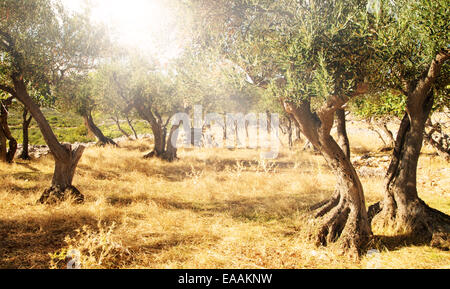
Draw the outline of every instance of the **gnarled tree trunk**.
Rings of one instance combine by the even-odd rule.
[[[135,104],[135,107],[141,117],[149,123],[152,129],[154,137],[154,149],[149,153],[144,156],[144,158],[151,158],[156,157],[170,162],[177,159],[177,151],[176,147],[172,146],[171,139],[173,135],[177,130],[178,126],[173,126],[169,134],[169,138],[167,140],[167,128],[170,118],[163,122],[162,117],[156,110],[152,111],[149,107],[147,107],[141,103],[141,105]]]
[[[369,210],[369,217],[375,227],[381,230],[384,229],[408,236],[412,239],[419,241],[429,241],[433,240],[433,244],[439,247],[450,249],[450,216],[431,208],[423,201],[419,198],[417,190],[417,167],[424,136],[423,134],[425,123],[427,119],[432,105],[433,100],[432,91],[430,95],[425,103],[422,111],[416,111],[405,114],[400,126],[391,162],[386,177],[385,193],[383,201],[371,206]]]
[[[94,123],[91,111],[87,111],[83,116],[84,121],[87,128],[90,132],[94,134],[98,141],[98,144],[103,146],[108,144],[110,145],[117,146],[117,144],[111,139],[105,136],[99,128]]]
[[[23,114],[22,129],[23,139],[22,148],[22,152],[20,156],[21,159],[25,160],[29,160],[31,159],[29,155],[29,127],[31,123],[32,119],[32,115],[28,116],[28,111],[24,106]]]
[[[55,160],[55,168],[51,187],[45,191],[39,201],[42,203],[51,203],[72,198],[75,202],[80,203],[84,201],[84,197],[72,184],[72,182],[77,165],[84,151],[85,147],[80,145],[74,148],[69,144],[60,144],[53,132],[48,122],[37,104],[32,99],[29,95],[26,89],[25,83],[20,75],[13,75],[12,79],[14,84],[14,88],[16,96],[24,105],[36,121],[47,144]]]
[[[317,244],[326,245],[333,242],[339,241],[343,249],[358,257],[364,250],[371,236],[371,229],[368,221],[362,185],[356,172],[349,159],[344,152],[332,137],[330,133],[334,117],[335,107],[339,108],[339,105],[331,103],[323,109],[317,114],[311,112],[310,103],[304,100],[300,105],[285,103],[286,110],[293,115],[299,124],[303,133],[314,146],[318,149],[332,169],[337,179],[337,184],[336,191],[331,200],[325,201],[316,205],[312,208],[315,212],[315,218],[321,218],[322,223],[317,238]]]
[[[425,125],[433,105],[434,99],[432,86],[439,74],[442,65],[450,56],[450,51],[443,50],[434,59],[426,75],[417,82],[408,83],[404,89],[407,93],[407,100],[406,113],[401,123],[398,133],[391,163],[387,172],[384,199],[369,208],[369,217],[376,228],[385,229],[405,235],[417,241],[431,241],[431,245],[450,250],[450,216],[431,208],[419,198],[417,190],[417,166],[423,143]]]

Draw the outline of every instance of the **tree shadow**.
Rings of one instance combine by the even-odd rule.
[[[72,216],[58,216],[44,217],[42,216],[18,220],[10,220],[0,219],[0,268],[48,268],[50,260],[49,253],[53,253],[65,245],[64,240],[67,235],[75,235],[75,230],[85,225],[95,227],[98,221],[90,215],[77,214]]]
[[[173,210],[189,210],[207,217],[211,217],[217,214],[228,214],[234,219],[242,221],[249,221],[266,222],[272,220],[277,220],[292,217],[300,212],[307,213],[312,203],[318,202],[317,194],[311,194],[311,196],[299,195],[293,196],[275,195],[267,197],[241,197],[236,199],[205,202],[191,202],[175,201],[164,198],[149,198],[158,205],[166,209]]]
[[[381,235],[375,235],[373,240],[374,244],[380,251],[384,249],[391,251],[395,251],[405,247],[430,245],[431,238],[426,236],[419,238],[415,235],[411,234],[401,234],[393,236]]]

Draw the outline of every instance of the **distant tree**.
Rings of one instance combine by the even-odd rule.
[[[95,77],[88,75],[74,75],[68,77],[58,85],[57,92],[59,99],[60,106],[65,110],[73,110],[83,118],[87,130],[93,134],[97,139],[100,146],[109,145],[118,146],[112,139],[105,136],[101,130],[95,123],[92,114],[95,109],[99,107],[99,103],[96,99],[95,94],[97,94]]]
[[[113,107],[112,110],[119,111],[125,115],[129,115],[132,110],[136,111],[140,118],[148,122],[152,130],[154,137],[154,149],[144,157],[146,158],[157,157],[171,162],[177,158],[177,149],[172,144],[171,140],[173,136],[177,131],[178,125],[171,126],[171,121],[172,117],[175,113],[184,111],[184,107],[179,95],[176,90],[176,85],[174,77],[168,72],[166,73],[153,63],[142,56],[130,54],[119,61],[104,68],[102,77],[104,81],[103,86],[103,92],[104,102],[111,101]]]

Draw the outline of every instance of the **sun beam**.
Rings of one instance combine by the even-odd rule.
[[[89,3],[92,13],[92,18],[94,22],[100,22],[105,24],[109,28],[112,39],[118,41],[121,45],[138,48],[147,52],[154,54],[163,62],[176,56],[179,52],[179,46],[177,43],[174,19],[168,8],[164,6],[164,1],[159,0],[94,0],[87,2],[84,0],[62,0],[66,7],[72,10],[81,10],[85,3]]]

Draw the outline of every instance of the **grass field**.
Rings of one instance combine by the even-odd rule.
[[[44,109],[42,110],[52,128],[55,128],[54,132],[60,141],[72,143],[79,142],[87,143],[87,142],[95,142],[95,137],[88,134],[88,131],[81,116],[71,112],[62,113],[52,109]],[[23,140],[22,131],[22,113],[21,108],[14,107],[10,110],[10,114],[8,120],[9,125],[14,138],[21,144]],[[93,115],[96,123],[105,135],[110,138],[117,138],[123,136],[123,135],[118,129],[116,125],[112,120],[108,119],[103,115]],[[43,137],[36,122],[32,120],[29,131],[29,141],[31,145],[46,145]],[[133,125],[138,134],[146,134],[151,132],[149,125],[147,125],[145,121],[133,121]],[[134,135],[126,122],[125,122],[120,124],[124,130],[131,135]]]
[[[316,248],[308,236],[315,229],[308,213],[309,206],[330,196],[334,190],[335,179],[320,156],[307,152],[283,150],[277,160],[261,161],[257,150],[230,150],[222,149],[180,150],[180,161],[166,163],[157,159],[145,160],[141,156],[152,148],[149,141],[143,140],[135,142],[122,142],[119,148],[88,148],[79,164],[74,183],[87,197],[84,205],[72,205],[68,202],[52,206],[36,204],[36,200],[51,181],[53,162],[51,156],[28,162],[19,160],[11,165],[0,163],[0,268],[64,268],[67,262],[66,255],[73,249],[81,251],[81,268],[450,268],[450,252],[441,251],[422,244],[409,244],[383,232],[373,232],[381,238],[372,245],[381,253],[368,255],[357,261],[348,259],[334,247]],[[429,205],[450,214],[450,193],[449,164],[425,150],[420,160],[418,184],[420,195]],[[355,164],[363,173],[374,169],[385,169],[389,153],[370,153],[373,157],[363,164],[359,156],[378,149],[379,142],[373,135],[350,134]],[[360,173],[368,205],[381,199],[383,188],[382,175]]]

